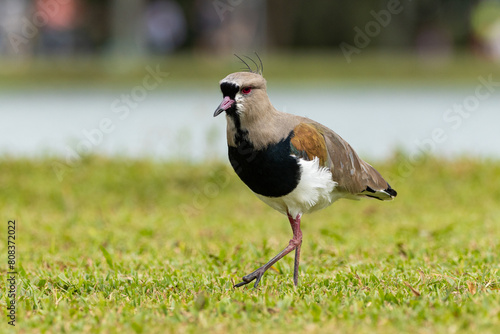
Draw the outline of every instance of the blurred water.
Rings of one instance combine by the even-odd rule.
[[[209,158],[226,158],[225,120],[223,115],[213,119],[212,114],[222,97],[216,86],[208,88],[165,89],[149,92],[136,101],[120,102],[122,94],[130,94],[132,90],[67,89],[63,90],[21,90],[0,92],[1,109],[0,152],[16,156],[54,155],[63,159],[71,159],[87,150],[103,154],[120,154],[135,157],[145,156],[166,159],[180,158],[198,160]],[[397,147],[412,153],[422,148],[436,154],[450,156],[463,155],[500,157],[500,94],[494,92],[474,106],[475,87],[450,88],[355,86],[320,85],[304,88],[289,86],[269,88],[270,101],[280,110],[309,117],[326,125],[338,133],[352,145],[362,157],[376,159],[388,157]],[[455,105],[463,105],[465,99],[466,106],[461,115],[448,110]]]

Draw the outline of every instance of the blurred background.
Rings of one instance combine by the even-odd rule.
[[[423,153],[448,156],[472,155],[479,158],[500,157],[500,0],[404,0],[360,1],[207,0],[0,0],[0,154],[7,156],[50,156],[62,166],[68,166],[89,153],[188,160],[226,159],[225,119],[212,119],[213,111],[222,99],[217,81],[244,66],[233,54],[257,59],[255,51],[263,61],[271,101],[277,109],[312,118],[330,127],[351,143],[364,158],[387,159],[400,150],[410,158]]]

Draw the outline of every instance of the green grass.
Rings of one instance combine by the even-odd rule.
[[[339,49],[318,51],[307,51],[261,53],[264,64],[264,76],[273,82],[290,83],[298,82],[302,85],[307,82],[348,83],[373,83],[420,85],[476,85],[479,75],[487,76],[491,74],[495,82],[500,76],[500,68],[496,62],[461,51],[447,58],[435,59],[422,58],[415,53],[387,53],[364,50],[358,55],[353,55],[351,64],[347,62]],[[116,57],[93,57],[55,58],[0,59],[0,88],[9,89],[31,87],[39,88],[42,81],[44,87],[65,88],[77,85],[110,87],[114,88],[141,83],[146,73],[145,66],[159,67],[161,71],[170,73],[167,85],[191,87],[195,84],[213,84],[229,73],[238,71],[244,66],[231,53],[223,56],[184,53],[165,57],[138,58]]]
[[[292,284],[293,256],[286,257],[264,276],[259,290],[248,286],[233,290],[233,284],[273,256],[286,245],[292,234],[287,219],[263,204],[241,183],[225,163],[185,164],[90,157],[66,171],[62,183],[54,175],[51,159],[28,160],[3,157],[0,161],[0,203],[2,224],[0,254],[6,259],[7,220],[15,218],[19,278],[16,333],[240,333],[302,333],[498,333],[500,326],[500,186],[500,161],[461,159],[451,161],[428,159],[418,164],[409,178],[398,177],[402,154],[375,166],[392,180],[400,195],[393,203],[370,200],[337,202],[331,208],[303,217],[304,238],[298,288]],[[1,310],[6,308],[6,263],[2,262]],[[0,332],[11,329],[3,315]]]

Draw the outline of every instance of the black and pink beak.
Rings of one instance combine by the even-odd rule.
[[[234,105],[235,101],[228,96],[225,96],[223,100],[220,105],[219,105],[215,111],[213,116],[215,117],[219,115],[221,113],[228,110],[230,108]]]

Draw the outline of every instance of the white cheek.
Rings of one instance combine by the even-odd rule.
[[[237,93],[235,96],[235,101],[238,103],[242,103],[244,99],[242,94],[241,93]]]
[[[235,96],[236,108],[237,112],[240,113],[244,112],[245,109],[244,104],[244,100],[245,100],[242,94],[241,93],[237,93]]]

